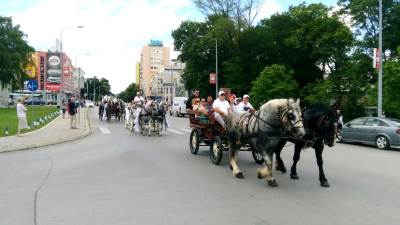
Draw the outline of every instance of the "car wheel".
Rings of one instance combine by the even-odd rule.
[[[339,129],[336,133],[336,138],[337,142],[341,143],[342,141],[343,143],[342,135],[342,131],[340,130]]]
[[[384,136],[378,136],[376,139],[375,143],[378,148],[381,149],[388,149],[390,148],[390,144],[388,139]]]

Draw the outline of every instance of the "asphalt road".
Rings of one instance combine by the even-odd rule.
[[[239,164],[245,176],[245,180],[239,180],[233,177],[228,167],[226,154],[220,166],[212,165],[209,159],[207,148],[202,148],[197,156],[191,155],[188,148],[189,133],[188,118],[170,118],[173,130],[159,137],[145,137],[131,133],[124,129],[122,124],[93,121],[94,134],[84,139],[60,145],[27,151],[0,154],[0,225],[98,225],[167,224],[176,225],[180,224],[275,225],[290,225],[294,224],[313,225],[367,224],[376,225],[392,225],[399,224],[400,188],[400,151],[381,151],[371,147],[343,144],[339,144],[324,152],[325,169],[331,188],[323,188],[319,186],[318,173],[313,150],[304,151],[298,167],[299,180],[291,180],[288,174],[274,173],[279,185],[276,189],[269,187],[264,180],[258,180],[256,174],[257,165],[253,161],[250,153],[244,152],[239,153]],[[292,145],[282,155],[287,167],[291,165]]]

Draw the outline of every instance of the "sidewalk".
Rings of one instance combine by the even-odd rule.
[[[80,124],[78,119],[77,125],[79,129],[70,129],[70,119],[66,116],[64,119],[60,116],[54,120],[44,127],[36,131],[25,133],[23,137],[12,136],[0,138],[0,152],[6,152],[23,150],[58,144],[79,139],[87,136],[91,134],[91,130],[90,123],[88,117],[88,112],[86,108],[82,108],[80,115]]]

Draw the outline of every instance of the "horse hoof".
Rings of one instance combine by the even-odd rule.
[[[263,179],[263,177],[259,171],[257,174],[257,178],[259,179]]]
[[[327,180],[325,181],[320,181],[320,185],[323,187],[327,187],[325,188],[330,187],[330,185],[328,181]]]
[[[242,172],[240,172],[236,174],[235,173],[235,177],[239,179],[244,179],[244,176]]]
[[[287,171],[286,167],[285,166],[277,165],[276,168],[277,171],[281,171],[282,173],[286,173]]]
[[[269,186],[274,187],[278,187],[278,182],[277,184],[276,180],[269,180],[268,183]]]
[[[290,174],[291,179],[295,179],[295,180],[299,179],[298,175],[296,174]]]

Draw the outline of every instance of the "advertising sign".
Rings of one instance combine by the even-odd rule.
[[[379,69],[381,64],[380,61],[380,55],[379,48],[375,48],[373,49],[374,51],[373,64],[373,68]]]
[[[30,79],[35,79],[36,77],[36,70],[37,62],[37,58],[35,54],[32,54],[31,59],[31,60],[27,66],[25,67],[24,71]]]
[[[56,91],[60,90],[61,78],[61,63],[60,54],[58,53],[48,53],[47,55],[47,59],[46,64],[47,62],[46,82],[46,88],[47,90]]]

